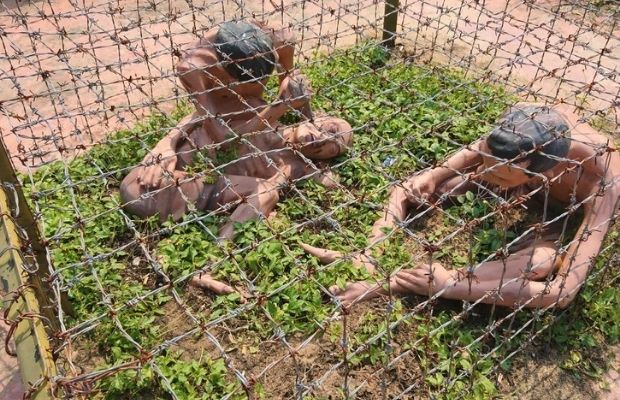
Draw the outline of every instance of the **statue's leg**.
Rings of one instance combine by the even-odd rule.
[[[277,185],[278,179],[267,180],[242,176],[226,175],[219,178],[215,185],[211,198],[205,207],[212,210],[235,208],[228,222],[220,228],[220,238],[230,240],[234,235],[234,223],[239,223],[262,216],[267,217],[275,206],[279,198]],[[218,294],[227,294],[240,291],[215,279],[207,272],[203,272],[192,278],[191,285],[212,291]],[[241,293],[242,299],[245,294]]]
[[[267,217],[279,200],[278,187],[278,183],[279,179],[276,178],[267,180],[263,179],[243,176],[227,175],[218,179],[212,202],[209,208],[215,208],[236,206],[230,217],[230,219],[220,230],[220,237],[224,239],[232,239],[234,232],[234,224],[244,222],[259,217]]]

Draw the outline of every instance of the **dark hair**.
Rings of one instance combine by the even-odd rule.
[[[275,58],[272,41],[268,34],[258,27],[250,23],[241,21],[237,22],[226,22],[220,25],[215,40],[214,47],[218,55],[218,59],[222,62],[225,69],[229,74],[241,82],[246,82],[251,80],[260,79],[270,75],[273,71],[275,66]]]
[[[563,158],[567,155],[570,147],[570,135],[568,125],[558,113],[544,106],[527,106],[523,107],[512,107],[502,115],[497,126],[487,138],[486,142],[492,154],[499,158],[513,160],[517,162],[528,161],[527,172],[537,173],[549,170],[557,164],[558,160],[548,156]]]

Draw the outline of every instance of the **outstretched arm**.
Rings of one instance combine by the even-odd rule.
[[[409,178],[401,184],[393,187],[386,206],[383,211],[381,218],[374,223],[369,241],[369,247],[373,246],[383,240],[386,236],[385,229],[395,229],[397,223],[404,220],[407,214],[407,210],[411,204],[421,205],[444,183],[455,176],[462,175],[478,166],[482,161],[480,153],[480,141],[474,143],[467,148],[459,151],[439,166]],[[341,252],[324,249],[302,244],[302,248],[308,253],[317,257],[324,265],[345,257]],[[351,260],[356,267],[365,269],[372,274],[375,270],[375,264],[372,258],[362,252],[352,256]]]
[[[139,184],[144,187],[149,188],[155,188],[159,186],[166,171],[171,175],[177,167],[178,153],[183,142],[189,139],[189,135],[196,126],[201,123],[199,114],[195,112],[183,118],[165,137],[163,137],[155,146],[143,159],[143,164],[145,167],[138,178]]]
[[[420,205],[429,199],[444,182],[458,175],[462,175],[479,165],[482,161],[480,153],[481,142],[479,141],[453,155],[441,165],[409,178],[399,185],[393,187],[387,205],[383,210],[382,217],[374,223],[369,241],[371,245],[385,238],[384,229],[393,229],[397,223],[405,219],[410,205]]]

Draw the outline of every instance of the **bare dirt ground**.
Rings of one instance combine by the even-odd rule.
[[[601,360],[610,362],[609,370],[599,380],[587,378],[585,375],[560,367],[570,355],[560,354],[555,350],[551,351],[544,345],[527,347],[517,359],[516,365],[509,375],[503,381],[503,390],[521,400],[536,400],[542,398],[553,400],[578,400],[585,399],[618,400],[620,396],[620,381],[618,374],[620,367],[619,347],[615,346],[609,349],[607,353],[598,355]]]
[[[154,110],[169,111],[184,94],[180,91],[174,68],[180,51],[198,38],[205,28],[225,19],[255,17],[281,24],[292,24],[300,40],[298,63],[307,62],[314,52],[348,46],[365,37],[376,37],[381,31],[383,4],[375,1],[247,1],[241,9],[235,1],[194,1],[194,13],[185,0],[150,1],[119,0],[112,2],[100,0],[82,2],[42,0],[25,3],[9,0],[0,6],[0,133],[17,167],[24,171],[48,161],[71,155],[104,140],[108,133],[127,127]],[[473,2],[454,0],[428,0],[424,1],[401,1],[398,41],[408,53],[421,61],[444,63],[465,68],[469,73],[502,83],[529,100],[562,101],[582,107],[585,116],[606,117],[609,131],[617,135],[618,115],[620,33],[614,13],[585,12],[571,1],[530,1],[504,0]],[[606,379],[612,389],[605,392],[587,385],[563,386],[563,392],[555,392],[556,382],[570,382],[562,370],[551,361],[528,364],[522,387],[536,387],[535,395],[543,393],[549,398],[592,398],[616,399],[620,390],[617,360]],[[12,399],[20,389],[13,373],[15,366],[3,355],[0,359],[0,399]],[[620,356],[619,347],[610,351]]]

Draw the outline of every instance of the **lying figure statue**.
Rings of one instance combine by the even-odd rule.
[[[147,155],[144,162],[132,170],[121,183],[120,192],[123,207],[129,212],[142,218],[158,215],[162,221],[170,217],[176,221],[192,209],[219,212],[233,210],[228,222],[221,227],[219,233],[220,239],[231,239],[234,234],[234,223],[246,221],[260,216],[267,217],[279,200],[279,186],[305,179],[313,179],[328,186],[336,184],[333,176],[316,165],[314,161],[333,158],[345,153],[352,143],[352,128],[345,120],[332,117],[316,117],[313,122],[307,121],[295,126],[278,128],[253,135],[247,140],[236,142],[234,148],[236,152],[234,158],[218,169],[210,159],[216,157],[215,150],[219,146],[212,143],[202,123],[193,114],[188,116],[159,143],[172,148],[172,156],[152,162],[152,154]],[[193,284],[221,293],[231,293],[232,288],[211,278],[207,273],[193,279]],[[195,174],[188,172],[187,167],[197,160],[203,162],[207,159],[207,167]]]
[[[413,176],[393,187],[382,217],[374,224],[369,243],[371,247],[381,242],[404,222],[410,209],[423,212],[425,207],[435,207],[469,191],[492,190],[510,204],[518,204],[525,199],[539,196],[562,205],[565,217],[570,217],[579,209],[583,210],[583,219],[575,235],[567,246],[559,244],[560,235],[552,235],[554,221],[541,221],[540,230],[528,243],[507,248],[503,258],[484,262],[461,270],[448,269],[438,262],[423,263],[412,269],[403,269],[392,275],[387,283],[378,278],[375,283],[351,282],[343,288],[335,287],[329,289],[345,306],[390,293],[403,294],[435,295],[445,298],[496,304],[511,307],[565,307],[574,299],[584,282],[599,252],[616,210],[620,192],[620,156],[607,138],[583,122],[564,105],[549,107],[537,104],[519,103],[506,111],[493,131],[486,137],[457,152],[441,165]],[[340,252],[303,245],[306,251],[318,257],[322,263],[330,263],[344,257]],[[374,273],[376,263],[372,257],[363,252],[351,255],[354,264]]]

